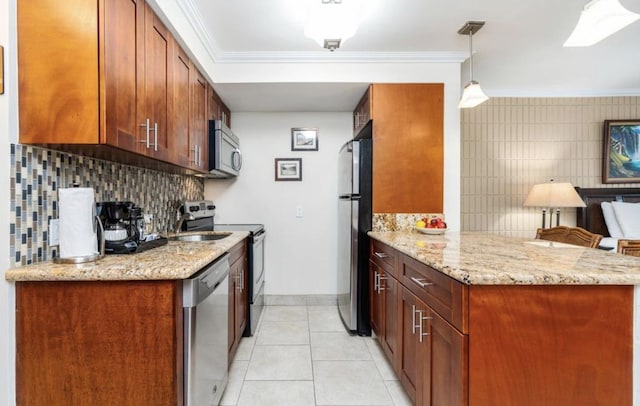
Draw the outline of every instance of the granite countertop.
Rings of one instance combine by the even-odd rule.
[[[505,237],[493,234],[466,232],[448,232],[443,235],[426,235],[413,230],[412,232],[368,232],[369,236],[384,243],[421,262],[432,267],[449,276],[468,285],[500,285],[515,284],[538,285],[592,285],[596,284],[619,285],[633,285],[640,284],[640,258],[613,252],[539,240]]]
[[[135,254],[126,255],[107,255],[102,259],[96,262],[81,264],[56,264],[51,261],[25,266],[13,268],[6,272],[5,279],[9,281],[85,281],[108,280],[161,280],[186,279],[229,250],[248,236],[248,232],[233,232],[230,236],[219,240],[194,242],[174,241],[169,241],[166,245]]]

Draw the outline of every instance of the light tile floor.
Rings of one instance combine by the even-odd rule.
[[[227,406],[331,406],[374,405],[403,406],[411,404],[377,342],[369,337],[350,336],[346,333],[338,314],[336,306],[266,306],[256,334],[242,339],[231,367],[228,385],[220,404]]]

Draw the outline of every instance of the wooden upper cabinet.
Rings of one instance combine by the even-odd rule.
[[[207,118],[208,114],[207,107],[208,83],[204,77],[192,63],[191,70],[190,87],[191,99],[190,116],[190,133],[189,137],[190,145],[189,151],[193,154],[193,159],[189,159],[193,168],[199,171],[206,171],[208,163],[207,157],[208,151],[208,136],[207,138],[208,122]]]
[[[357,138],[364,127],[368,124],[372,117],[371,109],[373,93],[370,86],[361,99],[355,109],[353,115],[353,120],[354,138]]]
[[[209,89],[209,110],[208,108],[209,116],[210,120],[220,120],[225,123],[226,127],[231,127],[231,113],[229,108],[225,104],[220,97],[215,91],[212,86]]]
[[[169,75],[171,60],[171,47],[173,39],[170,33],[147,4],[145,11],[144,57],[145,61],[144,80],[144,108],[140,125],[144,133],[140,143],[140,151],[146,155],[165,161],[169,160],[170,148],[168,127],[170,90],[171,84]]]
[[[195,151],[190,150],[190,105],[191,107],[190,94],[191,63],[185,52],[176,44],[172,48],[173,52],[171,65],[173,82],[172,87],[171,101],[172,105],[169,128],[175,149],[174,154],[174,159],[178,165],[186,167],[191,165],[191,161],[195,160]]]
[[[444,84],[373,84],[369,90],[370,106],[373,125],[372,131],[373,145],[373,213],[439,213],[443,212],[444,124]]]
[[[99,57],[98,40],[98,8],[100,1],[71,0],[62,2],[42,0],[22,0],[17,2],[18,41],[19,114],[20,143],[60,143],[89,144],[98,142],[98,135],[101,128],[100,113],[98,102],[105,90],[100,86],[98,70]],[[122,23],[130,31],[137,23],[136,19]],[[135,57],[130,64],[136,64]]]

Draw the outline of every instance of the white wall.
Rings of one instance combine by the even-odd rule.
[[[205,185],[205,198],[213,200],[216,205],[216,223],[264,223],[267,231],[265,260],[266,274],[265,294],[336,294],[336,238],[337,216],[337,160],[339,147],[352,137],[350,113],[232,113],[232,124],[234,132],[240,137],[244,163],[240,176],[234,180],[206,180]],[[302,157],[302,182],[274,181],[274,158],[295,158]],[[291,151],[291,127],[317,127],[319,151]],[[302,206],[303,218],[296,218],[296,206]]]
[[[10,155],[9,142],[17,138],[17,109],[15,39],[15,0],[0,0],[0,45],[4,46],[4,70],[5,92],[0,97],[0,175],[0,196],[5,196],[4,204],[0,205],[0,270],[6,270],[9,266],[9,205],[8,200],[9,192]],[[13,285],[5,281],[3,276],[0,280],[0,326],[3,326],[0,335],[0,404],[15,405],[15,341],[14,292]]]

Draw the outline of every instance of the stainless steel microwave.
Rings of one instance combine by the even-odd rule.
[[[238,176],[242,165],[242,155],[240,150],[239,139],[221,120],[209,120],[209,177],[214,178],[228,178]]]

